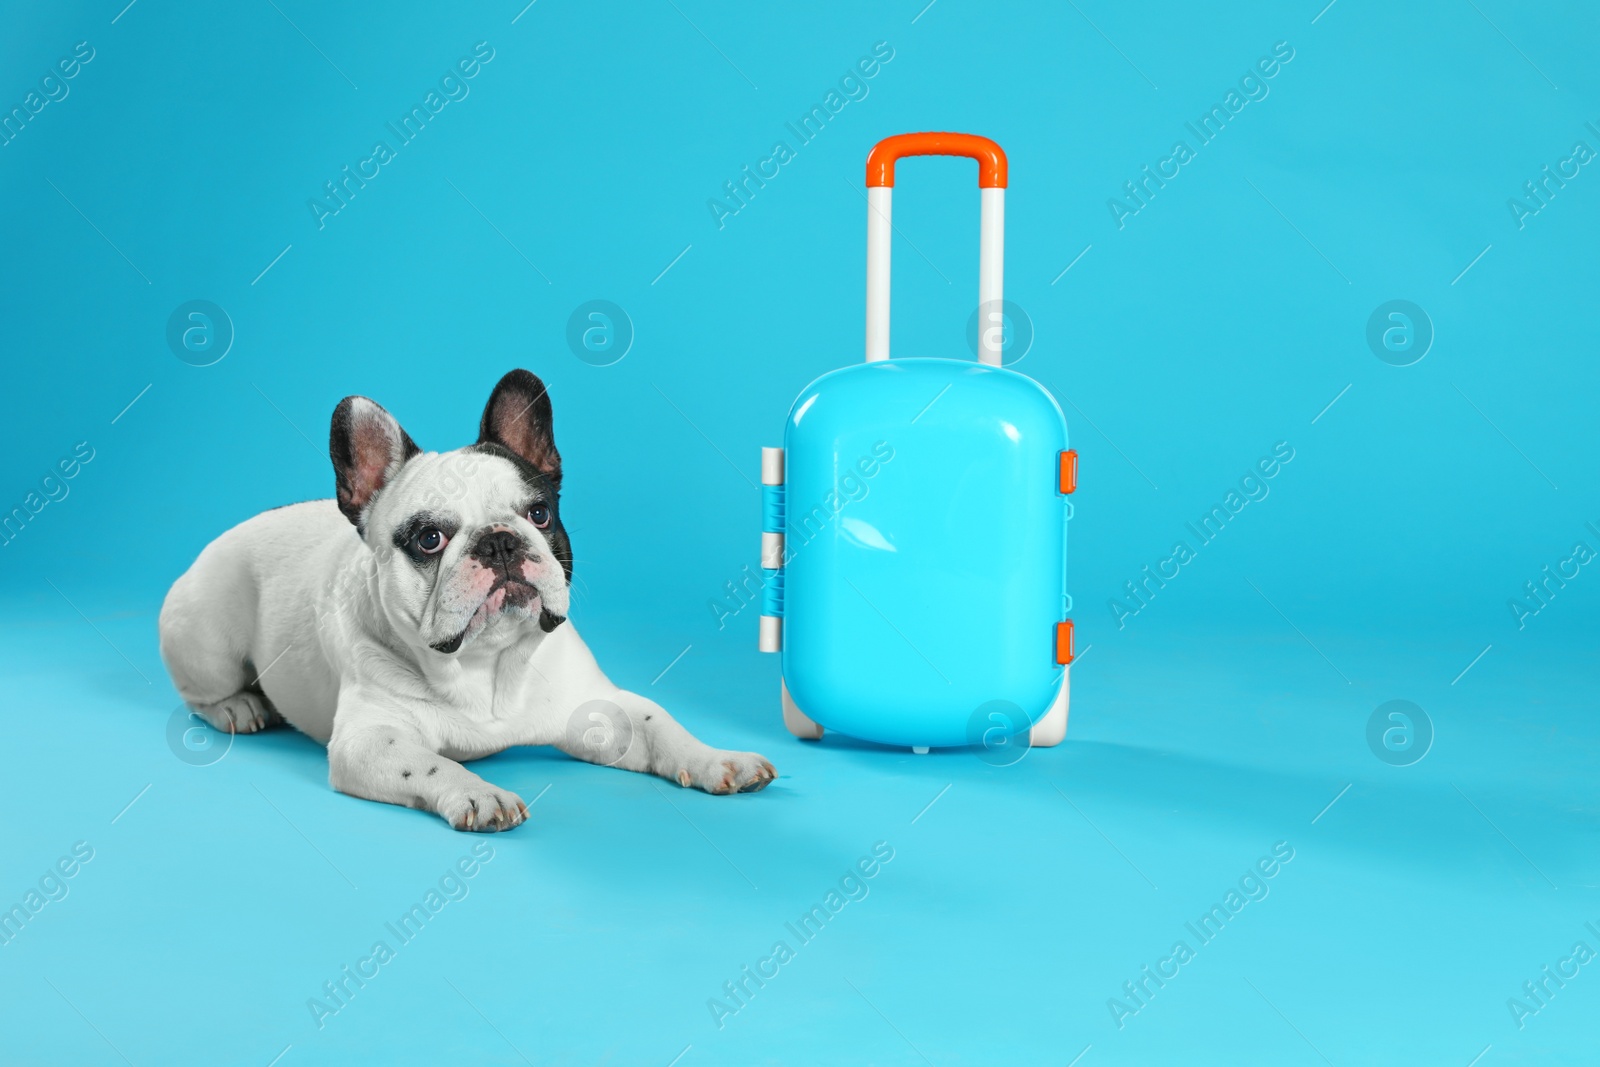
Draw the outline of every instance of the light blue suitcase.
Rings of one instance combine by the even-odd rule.
[[[1071,599],[1066,590],[1066,535],[1077,468],[1061,410],[1046,388],[1001,364],[1005,155],[995,142],[970,134],[924,133],[887,138],[868,157],[866,362],[827,373],[804,388],[788,414],[782,448],[763,449],[763,601],[760,648],[780,654],[785,725],[798,737],[816,740],[828,728],[855,738],[916,749],[977,744],[992,752],[1058,744],[1066,733],[1072,648]],[[896,158],[927,154],[968,156],[979,160],[981,207],[979,314],[979,359],[888,358],[891,198]]]

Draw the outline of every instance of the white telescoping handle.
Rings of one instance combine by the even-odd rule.
[[[980,322],[978,332],[979,362],[1000,366],[1003,316],[1004,200],[1008,165],[1003,151],[994,141],[973,135],[950,133],[903,134],[883,140],[870,152],[867,170],[868,217],[865,357],[870,362],[889,358],[890,314],[890,281],[894,163],[901,157],[915,155],[959,155],[978,159],[981,208],[978,308],[995,322]]]

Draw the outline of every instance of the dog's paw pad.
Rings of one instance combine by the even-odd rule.
[[[712,752],[702,772],[694,776],[694,784],[705,791],[717,795],[759,791],[776,778],[777,773],[770,762],[755,753]],[[678,777],[682,781],[684,773]]]
[[[776,779],[777,773],[772,764],[764,759],[758,758],[759,765],[751,776],[739,788],[739,792],[754,792],[762,790],[772,781]]]
[[[514,828],[526,820],[529,814],[526,804],[515,794],[483,783],[479,787],[455,792],[442,797],[436,810],[455,830],[466,832],[498,832]]]
[[[243,734],[258,732],[283,721],[262,695],[252,691],[242,691],[213,704],[193,706],[193,710],[203,718],[214,728],[224,733]]]

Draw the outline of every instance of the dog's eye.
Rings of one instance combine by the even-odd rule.
[[[541,529],[548,527],[551,517],[548,507],[543,503],[531,505],[527,513],[527,518],[532,524]]]
[[[416,538],[417,547],[425,554],[436,554],[442,551],[448,543],[448,538],[439,528],[429,527],[421,531]]]

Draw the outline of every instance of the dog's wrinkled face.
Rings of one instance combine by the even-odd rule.
[[[550,403],[541,382],[527,371],[512,371],[499,383],[484,412],[478,444],[449,453],[422,453],[387,412],[365,397],[347,398],[336,411],[329,445],[338,479],[338,502],[374,552],[381,607],[398,635],[443,656],[453,656],[486,634],[497,635],[496,646],[534,620],[548,633],[568,614],[572,551],[559,515],[560,459],[554,445]]]
[[[369,541],[377,548],[380,540],[395,549],[379,573],[385,609],[419,634],[436,651],[451,655],[504,615],[517,619],[539,619],[549,631],[567,614],[570,546],[559,519],[555,489],[538,471],[499,446],[488,444],[445,454],[421,454],[411,459],[377,498],[367,520]],[[458,484],[462,491],[452,494],[447,489]]]

